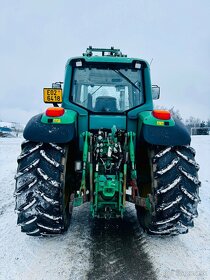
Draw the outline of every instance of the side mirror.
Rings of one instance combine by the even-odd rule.
[[[160,87],[156,85],[152,85],[152,99],[155,100],[159,99],[160,97]]]

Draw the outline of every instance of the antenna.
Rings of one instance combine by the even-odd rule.
[[[153,57],[150,62],[150,67],[153,61]]]

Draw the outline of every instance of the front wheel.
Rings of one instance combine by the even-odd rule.
[[[195,156],[195,151],[189,146],[166,147],[160,146],[149,146],[147,149],[147,154],[148,174],[150,174],[150,182],[146,185],[142,184],[140,187],[140,195],[142,189],[145,195],[145,185],[148,190],[148,186],[154,202],[154,210],[151,212],[140,207],[136,207],[137,211],[137,215],[141,225],[149,234],[166,235],[170,234],[174,235],[188,232],[188,228],[194,225],[193,220],[198,215],[197,210],[197,206],[200,200],[199,195],[199,190],[200,182],[198,179],[197,172],[199,167],[194,158]]]
[[[16,176],[16,188],[15,192],[16,202],[16,210],[18,214],[18,219],[17,223],[21,226],[21,230],[27,234],[32,236],[59,234],[67,230],[70,222],[69,204],[71,189],[68,170],[70,165],[69,160],[69,147],[64,145],[49,143],[48,144],[25,141],[22,145],[22,150],[21,154],[18,158],[18,168]]]

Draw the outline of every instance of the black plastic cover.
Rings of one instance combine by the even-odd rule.
[[[34,142],[55,143],[66,143],[70,141],[74,138],[75,134],[75,123],[71,124],[51,124],[53,123],[46,124],[41,122],[42,113],[31,118],[27,124],[24,130],[23,135],[26,140],[34,141]]]
[[[191,138],[189,133],[187,129],[182,122],[177,119],[174,119],[175,123],[175,126],[171,127],[165,126],[155,126],[147,125],[143,124],[141,135],[145,141],[151,144],[158,145],[172,146],[183,145],[189,145],[191,141]]]

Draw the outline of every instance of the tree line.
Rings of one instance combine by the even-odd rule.
[[[210,122],[210,118],[206,120],[203,120],[199,118],[192,116],[191,116],[186,119],[184,119],[181,115],[180,111],[177,109],[176,109],[173,107],[169,109],[165,107],[161,106],[156,106],[156,109],[161,109],[170,111],[172,116],[178,119],[184,123],[190,133],[191,133],[192,129],[197,128],[201,129],[200,130],[198,134],[209,134]]]

